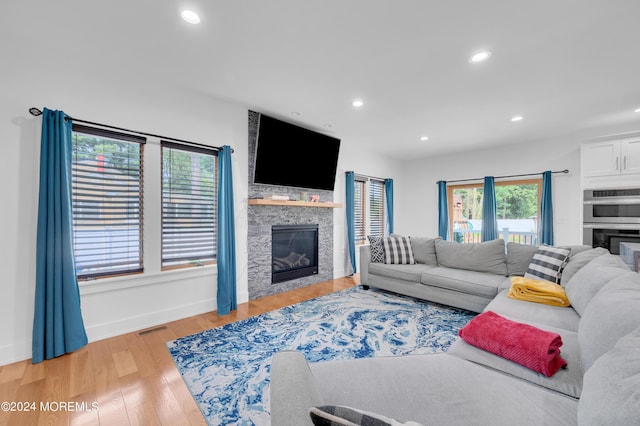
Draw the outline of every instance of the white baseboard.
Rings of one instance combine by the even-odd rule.
[[[114,321],[85,327],[89,342],[100,340],[147,328],[192,316],[214,311],[216,310],[216,298],[211,298],[196,303],[184,305],[160,311],[152,312],[133,317],[124,318]],[[31,358],[31,340],[0,347],[0,365],[5,365]]]
[[[216,310],[216,298],[210,298],[196,303],[179,306],[159,311],[147,313],[142,315],[120,319],[116,321],[93,325],[86,328],[87,335],[90,342],[96,341],[151,327],[177,320],[209,312]]]
[[[0,347],[0,366],[10,364],[16,362],[25,360],[31,358],[31,341],[24,341],[22,342],[16,343]]]

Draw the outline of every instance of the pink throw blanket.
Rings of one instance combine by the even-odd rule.
[[[459,332],[459,336],[467,343],[517,363],[549,377],[553,375],[561,368],[567,365],[566,361],[560,357],[560,348],[563,344],[560,334],[545,331],[529,325],[512,321],[501,316],[491,311],[487,311],[475,317],[464,327]]]

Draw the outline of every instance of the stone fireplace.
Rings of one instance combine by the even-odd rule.
[[[311,206],[265,205],[249,205],[247,210],[248,226],[248,291],[250,300],[269,295],[333,279],[333,223],[334,209]],[[317,227],[317,273],[291,278],[276,283],[272,282],[273,265],[272,252],[273,241],[272,236],[273,227],[286,226],[308,226],[311,225]],[[262,198],[274,195],[287,195],[292,200],[298,200],[302,191],[321,197],[319,201],[333,201],[333,191],[304,189],[289,187],[257,184],[253,184],[253,174],[258,114],[249,110],[248,119],[248,147],[249,159],[248,190],[249,198]],[[279,257],[286,257],[288,254]]]

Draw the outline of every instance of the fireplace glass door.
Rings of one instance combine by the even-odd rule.
[[[318,225],[308,225],[276,225],[272,226],[272,283],[277,283],[316,274],[318,273]]]

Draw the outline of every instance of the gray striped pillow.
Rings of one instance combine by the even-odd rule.
[[[389,264],[415,264],[415,261],[411,246],[409,237],[388,237],[383,239],[384,263]]]
[[[568,260],[571,250],[564,248],[548,246],[541,246],[534,255],[525,274],[525,278],[539,279],[549,281],[558,284],[560,281],[562,272]]]

